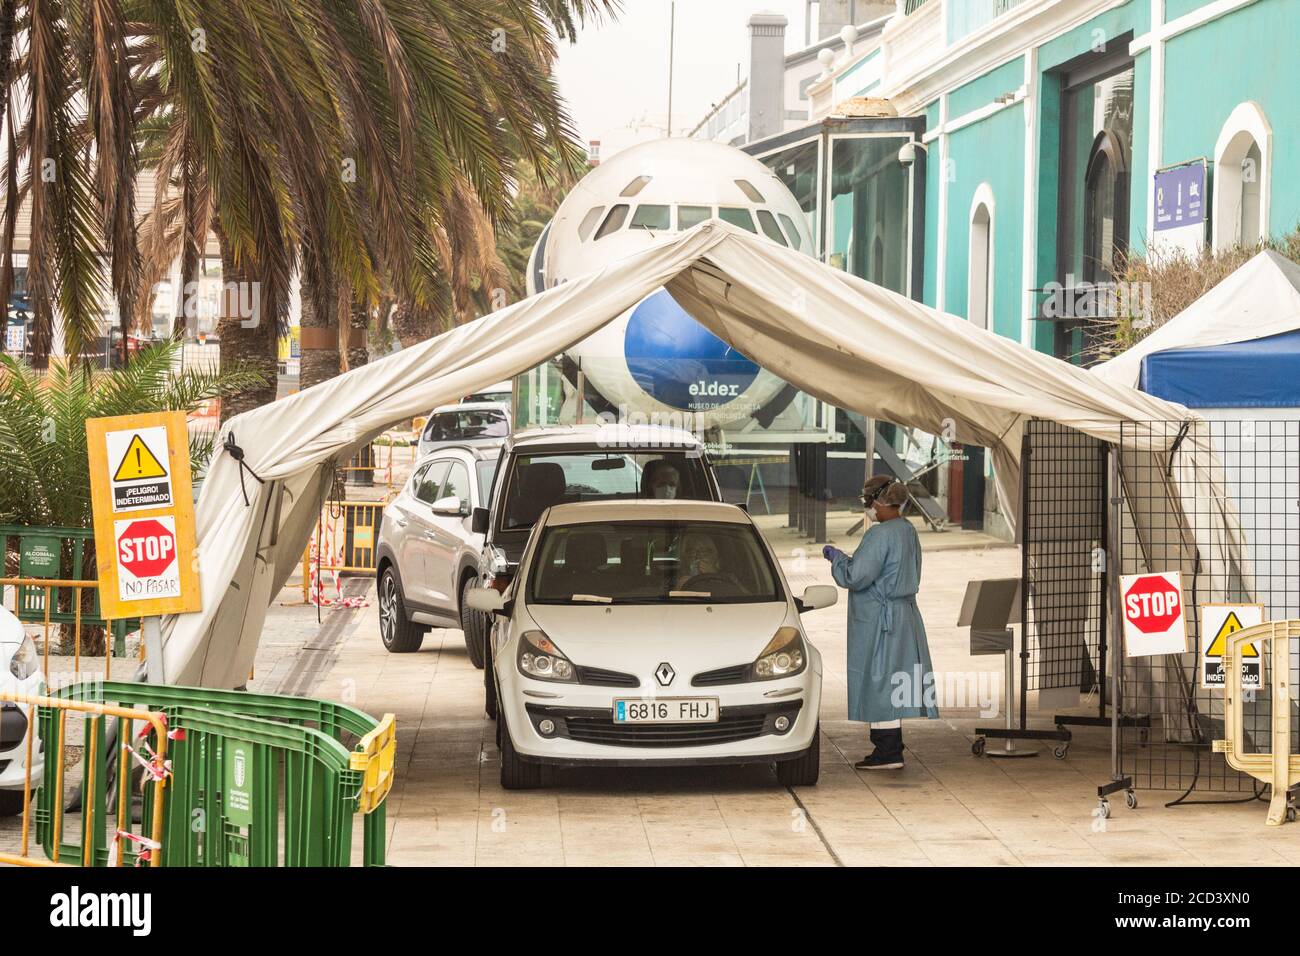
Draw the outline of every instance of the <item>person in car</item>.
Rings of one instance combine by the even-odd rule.
[[[740,587],[736,577],[727,571],[720,556],[717,544],[710,535],[700,533],[687,533],[682,540],[679,559],[679,588],[683,590],[699,590],[712,592],[717,596],[725,596],[734,592]]]
[[[670,460],[660,458],[649,462],[643,470],[642,481],[642,492],[645,497],[664,499],[674,499],[679,496],[680,474],[677,468]]]
[[[925,629],[916,601],[921,575],[921,549],[916,529],[900,515],[907,496],[905,485],[886,476],[875,476],[866,483],[861,500],[873,522],[851,556],[829,545],[822,552],[831,563],[834,581],[849,590],[847,652],[849,719],[869,723],[873,752],[855,765],[855,769],[876,770],[901,769],[905,763],[901,719],[920,717],[933,719],[939,716],[934,700],[934,677]]]

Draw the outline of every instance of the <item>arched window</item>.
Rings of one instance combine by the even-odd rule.
[[[1252,246],[1268,235],[1268,214],[1272,132],[1265,116],[1257,104],[1250,102],[1238,105],[1224,124],[1216,144],[1213,193],[1212,244],[1216,251],[1238,244]]]
[[[1127,249],[1129,193],[1129,172],[1126,159],[1128,152],[1118,135],[1110,130],[1103,130],[1095,138],[1085,173],[1084,210],[1085,227],[1083,255],[1084,280],[1091,282],[1110,282],[1119,265],[1119,259]]]
[[[985,182],[977,190],[972,204],[970,216],[967,318],[974,325],[980,328],[988,329],[992,327],[993,292],[993,221],[994,203],[991,188]]]

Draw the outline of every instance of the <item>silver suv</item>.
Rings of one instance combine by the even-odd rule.
[[[488,501],[500,451],[500,445],[451,445],[441,447],[419,460],[408,482],[384,509],[377,548],[377,579],[381,637],[390,653],[417,652],[429,627],[462,628],[471,662],[481,668],[483,640],[475,628],[484,618],[468,608],[464,597],[469,588],[476,586],[484,536],[473,529],[471,516]]]

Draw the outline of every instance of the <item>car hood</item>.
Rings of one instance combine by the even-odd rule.
[[[561,606],[529,605],[526,612],[570,660],[578,665],[620,671],[637,675],[645,686],[653,686],[652,674],[661,662],[668,662],[679,675],[676,685],[689,687],[689,678],[699,672],[752,662],[787,620],[788,605],[781,602],[760,604],[604,605]]]

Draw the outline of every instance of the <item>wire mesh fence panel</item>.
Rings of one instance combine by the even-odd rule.
[[[1032,420],[1027,423],[1022,460],[1024,513],[1022,517],[1023,611],[1028,657],[1025,686],[1040,693],[1040,707],[1069,705],[1071,692],[1096,693],[1104,686],[1105,584],[1103,551],[1106,534],[1107,445],[1100,441],[1056,422]]]
[[[1235,420],[1191,423],[1164,421],[1125,424],[1119,448],[1124,500],[1117,557],[1123,574],[1180,571],[1189,638],[1187,653],[1123,659],[1122,713],[1148,726],[1120,726],[1120,772],[1132,777],[1135,787],[1180,792],[1175,803],[1198,791],[1240,794],[1250,800],[1262,785],[1229,767],[1221,754],[1212,753],[1213,740],[1224,738],[1223,691],[1205,676],[1220,631],[1245,625],[1211,613],[1216,634],[1202,633],[1206,605],[1261,605],[1264,621],[1300,617],[1300,420]],[[1243,701],[1244,744],[1247,752],[1269,753],[1272,702],[1266,677]],[[1300,728],[1295,699],[1280,703],[1290,709],[1293,748]],[[1300,673],[1300,652],[1294,642],[1290,651],[1291,687]],[[1163,505],[1171,498],[1181,506],[1171,511]]]

